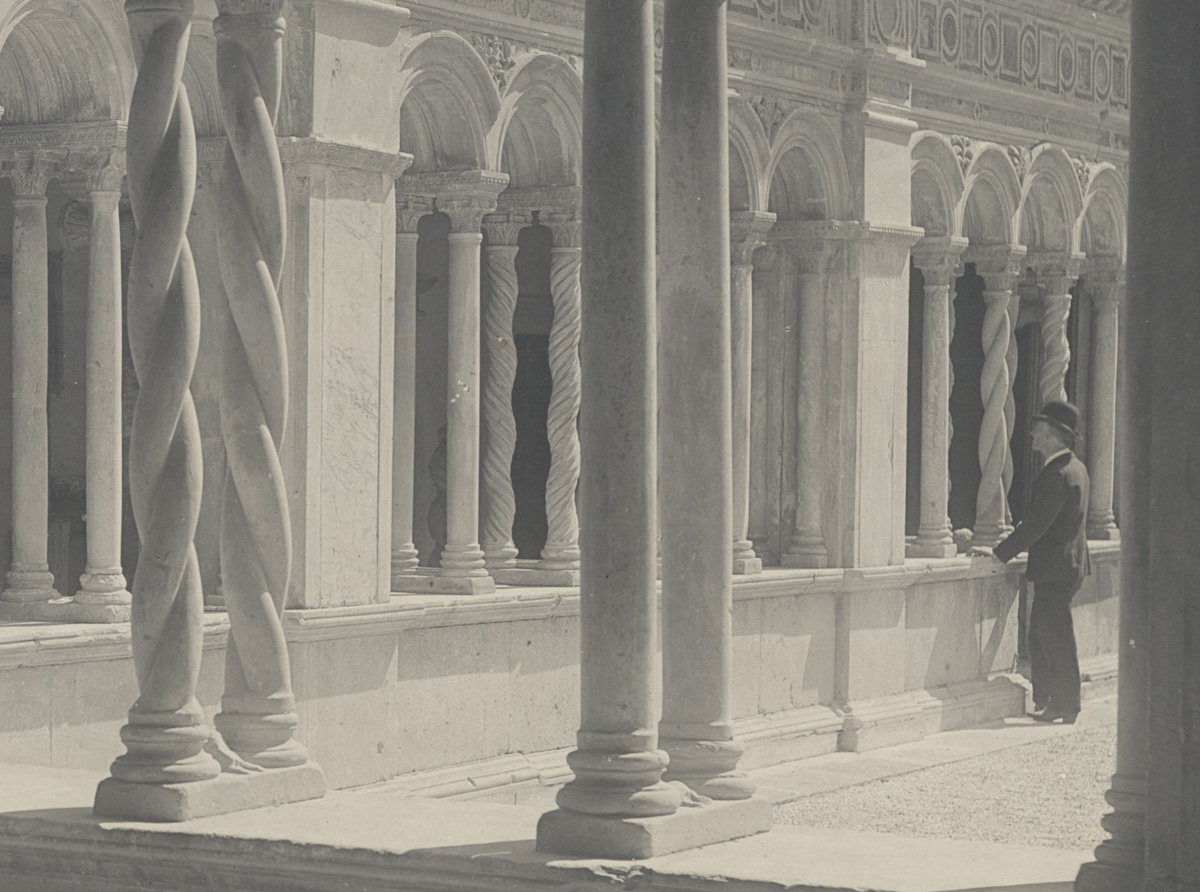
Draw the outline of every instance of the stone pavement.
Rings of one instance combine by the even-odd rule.
[[[540,808],[414,798],[394,790],[341,790],[321,800],[166,825],[98,821],[90,816],[90,798],[101,773],[0,765],[0,888],[6,892],[233,889],[273,892],[280,890],[501,890],[566,889],[577,892],[623,887],[644,890],[815,890],[870,889],[888,892],[982,892],[986,890],[1067,892],[1080,863],[1091,858],[1090,850],[1072,850],[776,824],[771,833],[636,862],[573,859],[534,851],[534,830]],[[1114,700],[1089,701],[1076,726],[1043,726],[1021,716],[983,727],[936,734],[916,742],[864,754],[839,753],[754,772],[761,793],[787,810],[803,809],[805,798],[940,766],[1003,754],[1023,745],[1094,732],[1115,720]]]

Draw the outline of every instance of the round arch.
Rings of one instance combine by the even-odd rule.
[[[1092,169],[1081,217],[1080,247],[1089,257],[1105,255],[1118,257],[1122,264],[1126,258],[1128,185],[1118,170],[1111,164],[1105,163]]]
[[[1020,210],[1020,239],[1030,250],[1075,251],[1078,244],[1083,205],[1083,197],[1075,165],[1065,151],[1059,146],[1043,143],[1033,148],[1028,175],[1025,181]]]
[[[926,236],[954,236],[960,234],[962,223],[960,216],[965,185],[963,174],[948,138],[934,131],[923,131],[914,135],[912,146],[912,168],[911,179],[912,211],[911,224],[924,229]]]
[[[819,113],[810,109],[800,109],[791,113],[781,122],[772,145],[770,157],[761,185],[760,206],[776,212],[779,220],[828,219],[847,219],[849,203],[849,175],[836,133]]]
[[[578,185],[582,134],[582,79],[564,58],[550,53],[532,52],[518,56],[508,74],[508,85],[502,98],[498,117],[492,131],[495,139],[489,139],[488,168],[509,173],[509,186]]]
[[[81,4],[72,0],[30,0],[15,7],[0,27],[0,92],[5,108],[4,124],[67,123],[124,119],[137,73],[124,19],[115,4]]]
[[[1017,213],[1020,206],[1021,191],[1016,172],[1007,154],[1000,146],[990,143],[980,144],[965,174],[961,214],[962,232],[974,244],[1011,244],[1014,240]]]
[[[760,119],[746,100],[731,95],[728,107],[729,129],[730,209],[758,211],[764,209],[761,201],[763,175],[770,159],[770,145]]]
[[[499,116],[500,96],[486,64],[476,51],[464,38],[450,31],[436,31],[419,35],[402,51],[398,66],[400,74],[400,151],[413,155],[412,172],[486,169],[488,163],[487,136]]]

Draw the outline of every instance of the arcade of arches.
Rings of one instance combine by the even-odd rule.
[[[991,576],[958,557],[966,540],[994,544],[1023,516],[1036,466],[1027,442],[1031,417],[1047,399],[1068,398],[1082,407],[1096,569],[1075,608],[1082,656],[1094,674],[1115,673],[1117,642],[1117,315],[1124,295],[1129,118],[1129,14],[1084,0],[1044,10],[1017,0],[729,1],[723,192],[728,198],[729,411],[715,436],[729,436],[730,531],[724,551],[734,574],[731,691],[722,727],[748,746],[743,768],[838,749],[864,749],[1022,709],[1020,618],[1029,597],[1018,565]],[[579,588],[588,520],[577,487],[587,470],[578,418],[589,391],[586,275],[583,2],[416,0],[402,8],[366,0],[287,0],[283,99],[276,128],[289,216],[280,291],[290,367],[289,428],[280,456],[291,512],[293,556],[286,621],[303,738],[336,787],[406,775],[429,796],[453,794],[452,778],[487,775],[491,784],[555,783],[570,776],[563,755],[579,723]],[[116,0],[9,0],[0,11],[0,340],[0,522],[0,693],[22,706],[0,716],[0,759],[68,767],[107,766],[134,689],[127,661],[114,648],[128,621],[139,539],[130,512],[126,454],[138,387],[121,318],[135,229],[124,181],[126,126],[137,70],[123,13]],[[206,609],[205,649],[222,649],[220,343],[227,320],[217,251],[219,162],[224,149],[212,8],[198,3],[183,75],[199,146],[196,196],[189,232],[201,293],[200,355],[191,388],[203,443],[204,487],[195,544]],[[663,479],[677,475],[678,428],[664,421],[658,456]],[[55,629],[57,651],[25,659],[30,628]],[[206,657],[198,698],[210,710],[221,669]],[[91,705],[72,716],[62,696],[78,685]],[[677,411],[674,392],[659,388],[659,418]],[[656,71],[665,53],[660,9],[654,33]],[[686,541],[688,524],[663,512],[663,524]],[[650,697],[674,709],[670,687]],[[54,722],[35,700],[59,704]]]

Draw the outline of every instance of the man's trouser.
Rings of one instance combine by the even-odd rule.
[[[1080,673],[1070,605],[1072,599],[1082,585],[1081,581],[1034,583],[1034,598],[1029,620],[1028,642],[1029,646],[1034,701],[1060,712],[1077,713],[1080,709]]]

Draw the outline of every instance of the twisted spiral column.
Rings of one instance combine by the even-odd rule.
[[[974,249],[966,259],[974,259],[978,273],[984,280],[985,313],[982,330],[984,357],[980,386],[984,410],[980,430],[978,452],[981,476],[976,502],[975,543],[992,546],[1006,535],[1008,528],[1006,474],[1011,474],[1009,448],[1012,430],[1007,407],[1013,380],[1009,364],[1013,317],[1009,310],[1013,300],[1012,287],[1020,272],[1019,262],[1024,253],[1022,246],[1002,246],[998,249]]]
[[[1066,400],[1065,380],[1070,364],[1071,354],[1067,331],[1072,301],[1069,290],[1077,278],[1082,264],[1083,254],[1036,254],[1032,259],[1039,283],[1043,286],[1041,332],[1044,350],[1039,377],[1039,393],[1041,405],[1053,400]]]
[[[913,258],[924,277],[924,304],[922,346],[921,444],[920,517],[917,538],[907,551],[912,556],[949,557],[956,553],[947,510],[949,491],[949,468],[951,368],[949,346],[952,333],[950,291],[957,267],[958,257],[966,246],[966,240],[959,238],[925,238],[913,248]]]
[[[519,290],[515,261],[517,253],[517,233],[527,223],[523,220],[510,220],[507,215],[488,215],[483,223],[487,238],[485,253],[490,295],[483,323],[483,332],[488,360],[488,372],[483,384],[481,411],[485,437],[481,468],[481,481],[486,509],[481,534],[485,565],[490,569],[515,566],[518,551],[512,538],[516,504],[511,472],[517,437],[516,422],[512,407],[512,397],[518,362],[513,325]]]
[[[545,499],[548,527],[546,544],[541,554],[543,567],[550,569],[578,569],[580,565],[579,534],[576,495],[580,474],[580,448],[578,421],[581,398],[581,366],[579,352],[582,329],[580,279],[581,255],[581,225],[577,221],[549,216],[544,218],[554,234],[551,258],[551,290],[554,312],[549,341],[549,358],[552,386],[547,425],[551,459]]]
[[[132,593],[132,651],[140,693],[120,734],[128,750],[111,764],[113,779],[145,784],[197,781],[219,775],[221,766],[202,748],[210,735],[195,693],[202,648],[202,588],[193,540],[200,507],[202,466],[200,433],[189,387],[198,351],[200,312],[196,271],[186,235],[196,180],[195,134],[187,93],[181,81],[193,9],[191,0],[129,0],[125,7],[139,68],[127,124],[127,184],[138,234],[130,266],[127,303],[129,343],[139,386],[129,445],[130,491],[141,547]],[[97,793],[97,812],[104,812],[103,783]]]
[[[230,311],[225,335],[220,402],[221,428],[227,463],[223,492],[220,543],[222,574],[230,623],[224,695],[215,723],[230,746],[245,760],[270,769],[301,764],[308,760],[304,748],[291,737],[297,722],[288,655],[281,620],[288,589],[292,545],[287,493],[278,454],[287,423],[288,391],[287,347],[277,291],[285,249],[286,207],[283,175],[274,130],[280,99],[284,22],[280,14],[282,0],[220,0],[214,26],[223,116],[228,138],[218,196],[221,217],[218,238],[222,277]]]
[[[1009,438],[1002,477],[1003,491],[1006,496],[1003,504],[1005,530],[1012,527],[1012,516],[1011,505],[1007,497],[1010,492],[1014,474],[1014,463],[1011,445],[1011,438],[1015,429],[1016,417],[1016,406],[1014,388],[1018,370],[1019,354],[1018,344],[1015,336],[1021,298],[1017,290],[1013,288],[1007,310],[1009,334],[1006,360],[1010,385],[1006,394],[1004,407],[1005,425]]]
[[[4,169],[13,186],[12,305],[12,364],[13,406],[12,429],[12,560],[0,599],[3,616],[22,617],[24,611],[58,597],[48,562],[49,435],[47,410],[49,337],[46,202],[45,190],[53,171],[50,159],[36,154]]]
[[[1088,439],[1088,467],[1091,483],[1087,529],[1087,538],[1116,540],[1120,538],[1113,510],[1118,370],[1118,315],[1125,288],[1125,267],[1117,265],[1115,257],[1105,265],[1088,260],[1087,289],[1092,298],[1094,327],[1092,357],[1090,435]]]
[[[775,223],[775,215],[767,212],[739,211],[730,214],[731,285],[732,463],[732,481],[733,571],[736,576],[761,572],[762,562],[755,552],[749,533],[751,470],[750,454],[751,427],[754,251],[765,243],[767,234]]]

